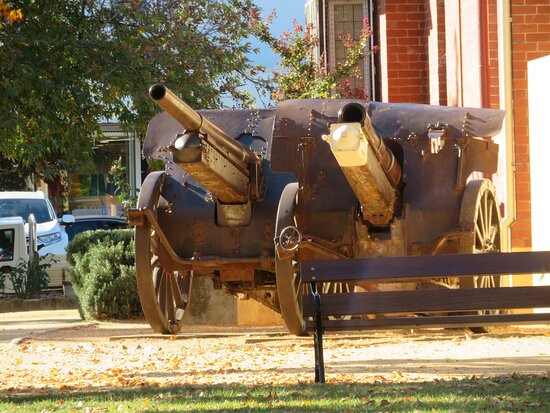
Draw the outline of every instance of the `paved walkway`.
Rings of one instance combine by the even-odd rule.
[[[39,335],[65,328],[75,327],[81,325],[86,325],[90,323],[82,321],[77,310],[57,310],[53,311],[34,311],[6,313],[0,313],[0,343],[4,343],[19,338],[35,335]]]

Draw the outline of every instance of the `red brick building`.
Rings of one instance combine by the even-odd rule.
[[[331,66],[337,59],[338,33],[352,33],[356,24],[365,17],[369,18],[374,31],[373,44],[379,45],[379,52],[363,65],[364,84],[373,100],[495,108],[505,109],[507,113],[505,128],[496,139],[500,146],[500,174],[494,177],[501,198],[507,244],[515,250],[530,249],[533,245],[533,232],[542,225],[542,232],[550,232],[550,221],[547,217],[533,223],[532,199],[534,191],[546,191],[545,187],[533,188],[530,137],[539,125],[532,114],[535,107],[530,107],[529,87],[546,89],[550,94],[550,0],[308,0],[306,4],[306,19],[319,28],[321,54]],[[528,66],[536,66],[548,67],[548,76],[541,79],[529,78]],[[545,249],[550,248],[550,241],[547,236]],[[550,116],[550,107],[546,105],[547,116]]]

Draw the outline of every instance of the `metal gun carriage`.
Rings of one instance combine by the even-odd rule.
[[[190,301],[192,277],[206,274],[233,294],[242,293],[281,313],[290,332],[300,335],[307,332],[309,315],[304,313],[304,299],[310,294],[311,285],[301,281],[300,263],[306,260],[381,257],[432,256],[442,254],[488,253],[501,251],[500,208],[492,182],[485,177],[497,171],[498,147],[490,138],[500,131],[504,113],[497,110],[370,102],[354,100],[290,100],[273,109],[205,110],[195,112],[161,84],[150,88],[151,98],[166,111],[151,119],[144,144],[144,156],[164,161],[166,170],[149,174],[141,187],[137,208],[129,212],[130,223],[136,226],[136,262],[139,293],[146,318],[155,332],[176,333],[181,327],[183,315]],[[363,291],[410,290],[448,288],[482,288],[499,287],[499,275],[450,277],[442,275],[396,283],[341,281],[324,282],[321,287],[323,294],[353,295]]]

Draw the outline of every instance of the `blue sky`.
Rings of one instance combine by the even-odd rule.
[[[272,33],[278,37],[286,30],[291,30],[293,26],[293,20],[296,19],[300,24],[304,24],[305,20],[304,8],[305,0],[280,0],[276,1],[260,0],[254,1],[262,10],[261,15],[263,20],[274,8],[276,11],[276,17],[271,26]],[[265,66],[267,74],[270,74],[272,70],[276,67],[278,60],[277,56],[272,52],[270,48],[253,39],[251,45],[260,49],[259,54],[250,55],[254,62]],[[265,98],[261,100],[257,98],[257,106],[262,107],[269,102]],[[254,90],[249,90],[256,97],[257,95]]]
[[[300,24],[304,24],[305,19],[304,12],[304,7],[305,1],[295,0],[281,0],[277,1],[259,0],[254,1],[262,10],[261,14],[263,19],[275,8],[277,16],[271,27],[273,34],[278,37],[286,30],[291,30],[293,26],[293,20],[296,19]],[[255,56],[255,61],[264,65],[268,68],[274,68],[278,60],[272,51],[267,46],[263,46],[255,40],[254,45],[261,48],[260,54]]]

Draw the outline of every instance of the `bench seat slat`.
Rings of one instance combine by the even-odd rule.
[[[540,286],[536,287],[513,287],[466,289],[430,289],[406,291],[371,292],[362,292],[342,294],[321,294],[321,309],[323,316],[332,315],[338,316],[349,315],[401,313],[443,312],[481,310],[512,309],[550,307],[550,286]],[[314,316],[313,300],[311,295],[304,294],[302,298],[303,316]]]
[[[434,316],[422,317],[393,317],[370,319],[334,320],[323,320],[323,328],[328,331],[344,331],[367,330],[386,329],[419,328],[424,327],[437,328],[460,327],[479,327],[504,324],[510,325],[533,324],[540,324],[550,322],[550,313],[531,313],[527,314],[469,315]],[[309,331],[313,331],[315,327],[313,322],[307,320],[305,328]]]
[[[428,256],[385,257],[338,260],[317,260],[303,261],[300,266],[302,282],[321,281],[361,281],[382,282],[405,281],[424,278],[451,277],[458,277],[472,275],[522,274],[537,273],[550,273],[550,251],[498,253],[486,254],[455,254]]]

